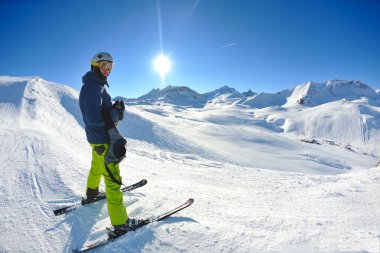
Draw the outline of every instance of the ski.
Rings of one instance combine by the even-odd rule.
[[[98,198],[91,202],[86,202],[82,197],[82,201],[76,203],[62,208],[57,209],[53,211],[56,216],[67,213],[74,210],[80,206],[89,204],[94,203],[106,198],[106,196],[105,195]],[[142,180],[134,184],[121,188],[122,193],[123,192],[127,192],[136,189],[145,185],[146,183],[147,185],[147,180],[143,179]]]
[[[188,207],[193,204],[194,200],[195,199],[189,199],[183,204],[165,213],[163,213],[152,218],[146,219],[144,219],[142,223],[135,227],[134,226],[134,230],[135,230],[151,223],[160,221]],[[81,248],[77,249],[73,249],[73,253],[85,252],[89,251],[95,248],[106,245],[120,237],[126,234],[124,234],[116,236],[115,235],[111,236],[113,231],[110,227],[106,229],[110,231],[107,238],[104,238],[87,245]]]

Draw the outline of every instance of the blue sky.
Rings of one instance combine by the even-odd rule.
[[[321,82],[332,79],[359,80],[376,89],[380,88],[380,1],[372,0],[168,0],[157,1],[153,0],[75,0],[60,1],[36,0],[0,0],[0,67],[0,75],[19,76],[40,76],[49,81],[65,84],[79,90],[82,76],[89,70],[91,56],[100,51],[109,51],[115,59],[114,69],[109,78],[111,96],[137,97],[146,93],[153,88],[162,88],[168,85],[184,85],[203,93],[228,85],[240,91],[251,89],[256,92],[277,92],[307,81]],[[161,51],[170,57],[173,65],[163,84],[159,74],[153,70],[152,61]]]

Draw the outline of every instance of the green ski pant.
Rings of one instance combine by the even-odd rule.
[[[120,191],[121,186],[113,181],[109,175],[105,167],[105,156],[107,152],[109,145],[107,144],[91,144],[92,150],[92,158],[91,167],[87,181],[87,188],[94,189],[98,188],[99,186],[102,175],[104,176],[104,180],[106,187],[106,193],[107,207],[110,218],[112,225],[121,225],[125,223],[128,219],[126,208],[123,201],[123,195],[121,189]],[[120,175],[119,164],[117,163],[109,163],[107,166],[115,178],[121,182],[122,179]]]

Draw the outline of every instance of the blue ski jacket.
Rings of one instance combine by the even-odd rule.
[[[109,143],[109,135],[105,127],[105,126],[102,114],[103,109],[109,110],[114,121],[117,117],[115,110],[112,109],[112,103],[111,98],[104,86],[107,84],[108,85],[106,80],[101,79],[92,72],[88,71],[82,78],[83,85],[80,92],[79,99],[80,108],[82,113],[83,119],[85,126],[85,130],[88,142],[92,144],[100,144]]]

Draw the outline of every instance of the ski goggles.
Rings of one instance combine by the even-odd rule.
[[[105,61],[101,61],[100,63],[99,61],[99,66],[100,70],[105,70],[109,72],[111,72],[113,67],[113,63],[111,62]]]

